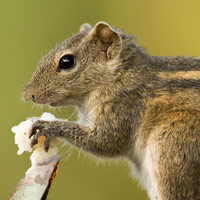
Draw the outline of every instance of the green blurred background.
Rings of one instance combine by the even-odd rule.
[[[89,0],[80,1],[72,0],[33,0],[35,1],[25,0],[12,1],[0,0],[0,76],[1,96],[0,100],[1,110],[0,120],[1,124],[0,150],[1,156],[1,161],[0,170],[1,174],[0,183],[0,199],[6,199],[14,188],[19,179],[23,177],[26,169],[30,166],[29,153],[23,153],[25,154],[17,157],[17,147],[14,143],[14,135],[11,131],[11,127],[22,121],[27,117],[38,116],[45,111],[50,111],[46,108],[38,108],[31,103],[23,103],[20,98],[24,85],[29,79],[41,56],[43,55],[55,45],[78,31],[81,24],[85,22],[89,22],[93,25],[99,21],[105,21],[115,26],[122,28],[128,33],[136,35],[141,46],[146,47],[149,53],[157,55],[181,55],[200,56],[200,11],[200,0],[124,0],[103,0],[99,1]],[[112,163],[98,164],[93,160],[82,154],[78,157],[78,152],[74,151],[68,160],[64,158],[67,154],[67,148],[65,148],[60,165],[59,172],[52,186],[48,200],[62,199],[79,200],[77,199],[98,200],[108,200],[113,199],[118,200],[147,199],[145,191],[138,187],[137,181],[131,179],[129,169],[126,163]],[[51,110],[57,117],[65,117],[65,110],[59,112]]]

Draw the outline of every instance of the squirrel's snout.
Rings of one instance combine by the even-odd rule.
[[[24,92],[22,93],[22,97],[21,97],[23,101],[31,101],[37,104],[47,104],[50,102],[46,101],[49,99],[45,96],[45,93],[41,93],[41,91],[36,90],[38,89],[32,88],[25,88]]]
[[[28,90],[25,90],[22,94],[22,100],[25,101],[33,101],[34,103],[35,99],[35,96],[32,91]]]

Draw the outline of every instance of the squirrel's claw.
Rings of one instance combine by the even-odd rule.
[[[51,136],[50,138],[50,136],[46,136],[46,138],[44,142],[44,149],[47,153],[50,145]]]
[[[38,142],[38,139],[37,138],[33,138],[35,139],[32,139],[30,145],[32,149]]]
[[[39,122],[36,122],[33,126],[29,136],[30,139],[32,136],[39,134],[37,133],[40,132],[42,130],[43,126],[39,125],[36,124]]]
[[[45,129],[45,123],[48,123],[45,121],[37,121],[33,126],[31,132],[29,136],[30,139],[31,137],[31,142],[30,144],[32,149],[38,142],[38,138],[43,135],[43,136],[47,137],[46,138],[44,142],[44,148],[47,153],[49,148],[51,138],[51,134],[48,134],[48,131],[43,130]]]

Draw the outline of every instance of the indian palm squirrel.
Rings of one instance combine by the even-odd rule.
[[[113,27],[104,22],[99,22],[93,27],[88,24],[83,24],[78,33],[58,45],[40,60],[39,64],[25,88],[22,97],[24,101],[32,101],[37,104],[47,104],[53,107],[74,105],[81,114],[78,122],[58,121],[39,121],[34,124],[31,135],[31,146],[35,145],[39,136],[47,136],[44,145],[47,152],[51,137],[61,137],[73,145],[101,158],[106,158],[124,157],[129,161],[134,175],[146,190],[151,200],[200,200],[200,59],[192,57],[162,57],[150,55],[141,47],[137,43],[133,36],[126,34],[121,30]]]

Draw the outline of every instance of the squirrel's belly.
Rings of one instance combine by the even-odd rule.
[[[145,188],[146,189],[151,200],[162,200],[162,199],[159,193],[158,184],[156,180],[156,176],[155,176],[157,169],[158,166],[157,165],[156,158],[155,160],[154,155],[155,155],[152,148],[149,148],[147,147],[144,154],[141,164],[140,168],[138,168],[134,162],[131,162],[131,171],[134,178],[137,178],[141,186]]]

